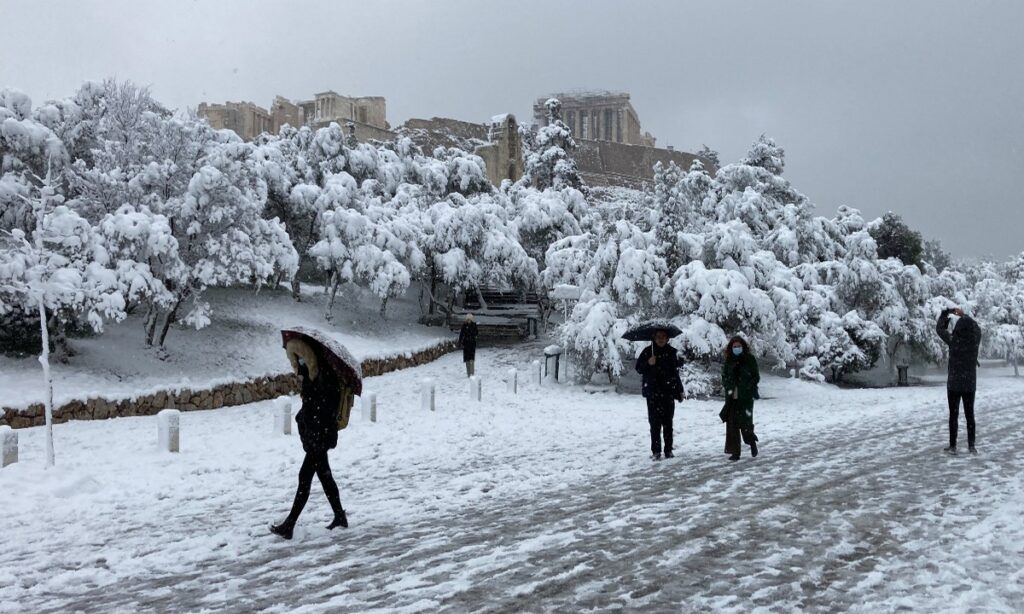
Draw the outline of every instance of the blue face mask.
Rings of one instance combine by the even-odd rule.
[[[738,356],[742,354],[743,352],[743,348],[741,347],[734,347],[731,349],[733,356]]]

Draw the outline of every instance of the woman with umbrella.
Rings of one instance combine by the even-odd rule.
[[[754,432],[753,407],[760,377],[757,363],[746,340],[739,336],[734,336],[723,351],[725,360],[722,369],[722,379],[723,389],[726,400],[719,417],[726,423],[726,432],[725,453],[730,454],[729,461],[736,461],[740,459],[740,438],[749,445],[752,457],[758,456],[757,437]]]
[[[344,347],[315,330],[297,327],[281,331],[285,349],[294,370],[301,378],[301,392],[302,406],[295,418],[305,456],[299,471],[298,486],[290,513],[282,523],[271,526],[270,531],[286,539],[292,539],[294,527],[309,497],[313,476],[318,478],[334,513],[334,519],[326,528],[348,527],[347,517],[340,500],[340,494],[329,464],[328,451],[336,447],[338,440],[338,431],[346,426],[354,395],[361,392],[361,375],[359,365]]]
[[[648,416],[650,428],[652,460],[661,460],[663,448],[665,458],[673,458],[673,429],[674,403],[683,399],[683,388],[679,373],[681,365],[676,349],[667,343],[670,338],[678,335],[682,332],[676,327],[664,321],[656,321],[646,323],[628,331],[623,337],[632,341],[653,341],[650,345],[643,350],[637,359],[635,368],[642,376],[642,395],[647,400]],[[662,436],[664,440],[664,449],[662,445]]]

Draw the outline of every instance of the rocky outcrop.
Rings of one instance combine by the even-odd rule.
[[[237,382],[233,382],[202,389],[185,388],[165,390],[132,398],[113,400],[94,398],[83,400],[73,400],[55,408],[53,422],[58,424],[73,420],[94,420],[118,417],[155,415],[163,409],[172,408],[184,411],[201,410],[252,403],[298,392],[300,380],[290,372]],[[362,360],[361,368],[365,378],[429,363],[456,349],[456,342],[452,339],[419,351]],[[23,410],[3,407],[0,417],[0,425],[9,425],[14,429],[43,425],[45,421],[43,404],[36,403]]]

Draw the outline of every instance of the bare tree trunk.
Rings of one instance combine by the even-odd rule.
[[[488,306],[485,300],[479,287],[475,287],[474,289],[476,293],[478,300],[482,310],[487,310]]]
[[[186,296],[181,296],[176,302],[174,306],[167,315],[164,321],[159,338],[159,345],[162,349],[165,344],[165,340],[171,325],[176,322],[178,309],[185,297]]]
[[[291,289],[292,297],[296,302],[301,302],[301,284],[297,278],[293,278],[291,281]]]
[[[386,310],[388,302],[388,297],[384,297],[381,302],[380,315],[382,319],[386,319]]]
[[[156,328],[159,317],[159,309],[155,303],[151,302],[147,312],[145,324],[145,341],[147,346],[152,347],[154,343]]]
[[[42,343],[42,350],[39,361],[42,366],[46,388],[44,394],[46,453],[46,467],[52,467],[55,463],[55,457],[53,435],[53,386],[49,360],[49,338],[46,311],[42,296],[38,300],[41,327]]]
[[[433,274],[433,269],[431,269],[430,286],[429,294],[431,299],[429,307],[429,314],[432,315],[435,313],[436,304],[434,298],[436,295],[436,278]]]
[[[340,277],[337,272],[333,272],[329,281],[330,291],[328,302],[325,313],[325,318],[329,323],[333,318],[333,309],[337,293],[338,287],[340,284]]]
[[[54,314],[48,323],[47,327],[55,332],[52,337],[53,343],[53,357],[59,362],[63,364],[68,364],[73,353],[69,346],[66,333],[66,324]]]

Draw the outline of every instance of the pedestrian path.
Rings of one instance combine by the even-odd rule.
[[[136,582],[52,601],[34,604],[33,611],[198,610],[205,607],[225,611],[564,611],[620,607],[650,611],[770,608],[869,612],[905,606],[921,612],[975,607],[989,611],[1020,611],[1024,604],[1024,529],[1018,519],[1024,463],[1015,453],[1024,443],[1021,405],[987,408],[988,423],[998,425],[981,435],[982,456],[945,457],[932,431],[886,419],[829,428],[782,450],[766,440],[760,458],[729,465],[722,457],[696,457],[681,446],[676,460],[655,463],[594,458],[609,465],[608,473],[517,497],[432,516],[429,510],[410,510],[406,523],[355,522],[352,530],[289,543],[254,539],[250,549],[211,556],[187,574],[154,574]],[[253,518],[237,519],[258,536],[265,510],[257,509]]]

